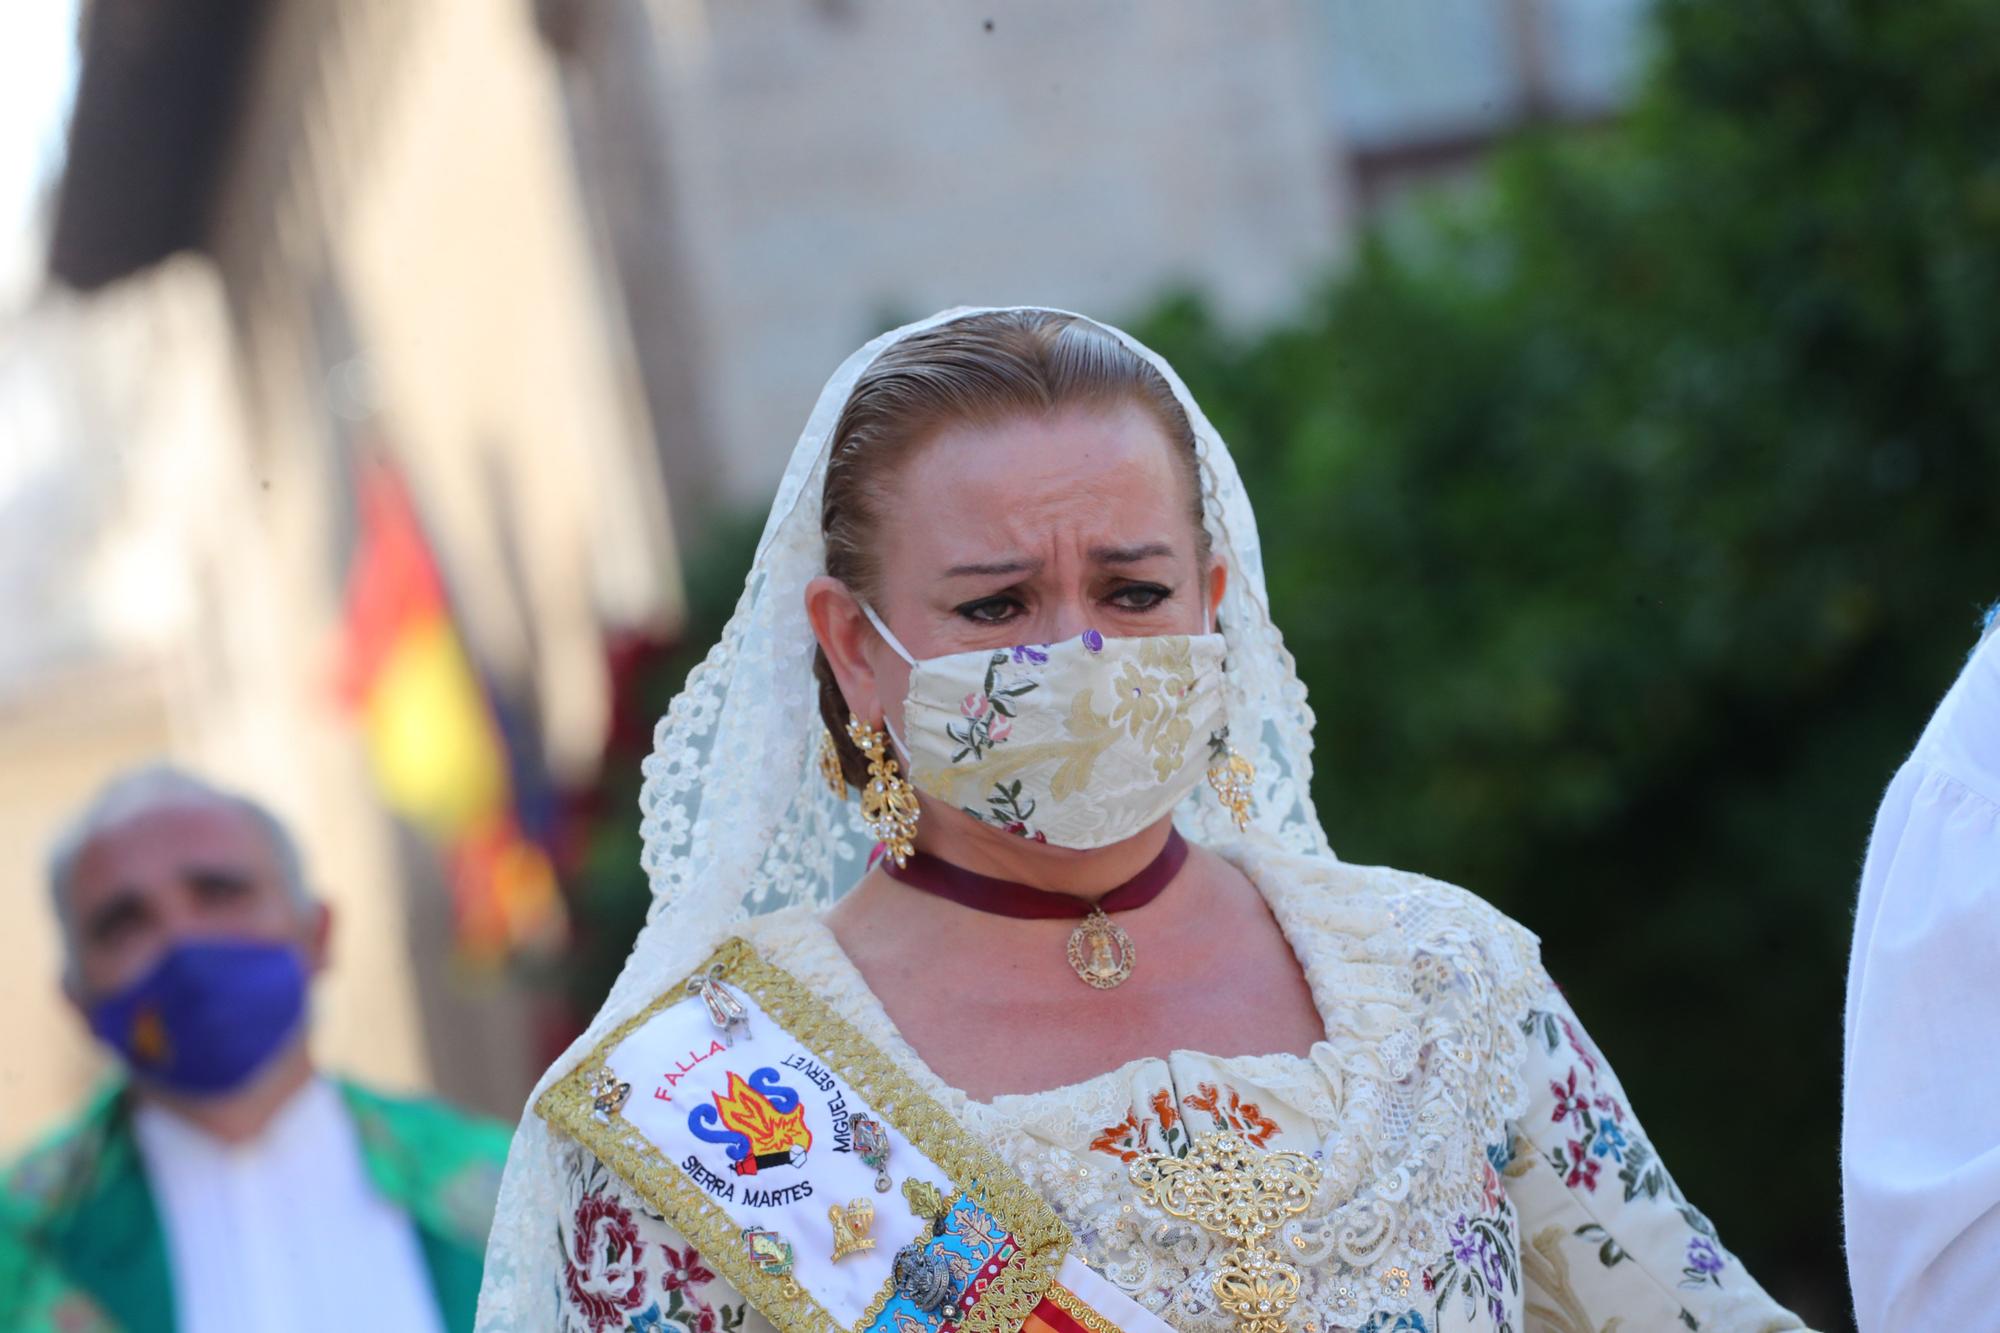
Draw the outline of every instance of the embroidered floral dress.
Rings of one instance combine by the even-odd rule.
[[[1802,1327],[1743,1270],[1664,1170],[1613,1073],[1540,967],[1533,937],[1469,893],[1409,873],[1225,850],[1258,884],[1302,964],[1327,1031],[1308,1053],[1216,1059],[1189,1050],[1143,1059],[1071,1087],[978,1103],[942,1083],[905,1043],[825,926],[800,911],[754,921],[745,933],[764,956],[810,987],[1042,1193],[1074,1233],[1081,1256],[1097,1271],[1184,1333],[1230,1333],[1235,1324],[1210,1291],[1223,1243],[1147,1205],[1127,1173],[1141,1153],[1183,1154],[1202,1131],[1228,1127],[1260,1147],[1297,1150],[1318,1159],[1324,1178],[1310,1208],[1284,1226],[1280,1245],[1303,1279],[1289,1323],[1296,1333],[1589,1333],[1690,1329],[1762,1332]],[[564,1269],[556,1283],[564,1331],[680,1330],[686,1333],[762,1333],[769,1325],[646,1204],[579,1145],[565,1149]]]

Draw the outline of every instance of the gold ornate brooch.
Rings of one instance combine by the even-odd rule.
[[[1158,1152],[1141,1156],[1129,1165],[1129,1175],[1149,1203],[1174,1217],[1189,1221],[1232,1243],[1211,1283],[1217,1302],[1236,1317],[1241,1333],[1287,1333],[1287,1313],[1299,1295],[1300,1275],[1277,1250],[1277,1234],[1284,1220],[1306,1210],[1323,1177],[1319,1165],[1301,1152],[1261,1150],[1234,1132],[1216,1129],[1195,1138],[1185,1159]]]

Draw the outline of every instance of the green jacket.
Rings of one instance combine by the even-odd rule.
[[[131,1128],[130,1099],[123,1083],[114,1083],[95,1098],[75,1121],[7,1168],[0,1178],[0,1332],[18,1333],[175,1333],[175,1312],[165,1239]],[[357,1126],[368,1173],[381,1194],[411,1214],[447,1329],[455,1333],[472,1328],[488,1230],[509,1137],[508,1130],[433,1101],[389,1098],[345,1082],[338,1084]]]

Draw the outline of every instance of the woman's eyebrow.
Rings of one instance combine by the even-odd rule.
[[[943,573],[943,577],[950,578],[969,576],[989,576],[1024,574],[1033,574],[1040,570],[1043,562],[1038,559],[1016,558],[995,562],[957,564],[948,568]]]
[[[1093,563],[1117,565],[1134,564],[1149,559],[1174,556],[1174,549],[1169,542],[1156,541],[1128,546],[1099,546],[1089,549],[1088,556]],[[1019,557],[1000,561],[956,564],[943,571],[943,577],[950,578],[969,576],[1031,575],[1040,571],[1044,562],[1036,558]]]
[[[1132,546],[1092,548],[1089,554],[1094,563],[1118,565],[1138,563],[1148,559],[1163,557],[1171,557],[1174,553],[1173,547],[1167,542],[1156,541]]]

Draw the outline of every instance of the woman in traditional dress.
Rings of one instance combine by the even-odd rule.
[[[1737,1263],[1664,1169],[1611,1070],[1544,971],[1533,935],[1466,891],[1411,873],[1338,861],[1310,801],[1310,710],[1267,607],[1256,525],[1227,450],[1169,366],[1123,333],[1061,311],[951,311],[871,341],[828,381],[780,486],[737,614],[658,727],[641,806],[653,912],[593,1026],[546,1075],[515,1142],[489,1256],[481,1330],[912,1333],[1172,1329],[1193,1333],[1799,1328]]]

